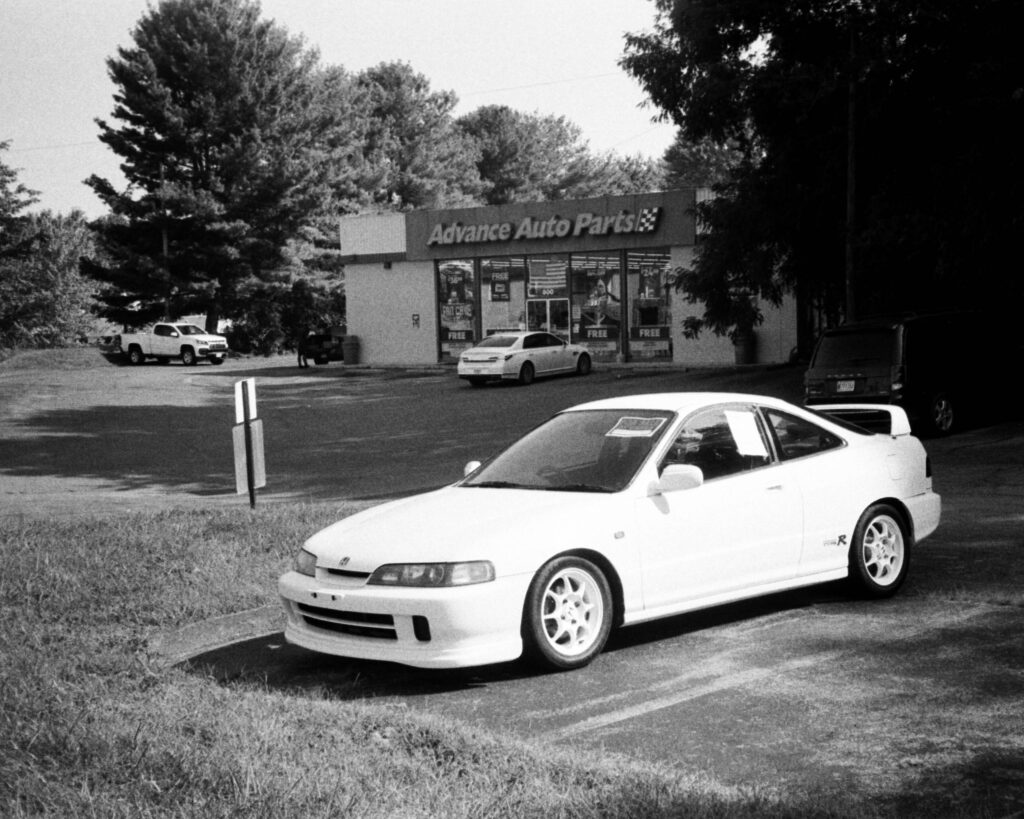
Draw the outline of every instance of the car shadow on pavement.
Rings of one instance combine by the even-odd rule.
[[[224,685],[254,683],[263,686],[288,690],[322,690],[334,699],[360,699],[366,697],[397,697],[446,693],[489,685],[498,682],[535,676],[538,672],[526,664],[518,661],[468,669],[420,669],[393,663],[330,656],[287,644],[282,632],[246,640],[205,652],[182,662],[179,666],[199,675],[212,677]]]
[[[193,673],[211,677],[225,685],[253,683],[283,690],[322,690],[335,699],[350,699],[434,695],[527,679],[561,675],[540,669],[525,659],[473,668],[432,670],[410,667],[394,663],[354,659],[322,654],[288,644],[281,631],[247,639],[202,652],[177,664]],[[614,631],[605,650],[606,655],[626,652],[656,642],[682,638],[688,635],[784,612],[848,599],[841,583],[830,583],[689,613]],[[567,674],[600,674],[600,656],[595,666]]]

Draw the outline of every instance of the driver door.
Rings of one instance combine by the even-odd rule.
[[[154,328],[152,336],[153,344],[152,354],[166,356],[173,356],[179,353],[180,345],[177,331],[172,325],[164,324],[158,324]]]
[[[744,590],[790,578],[796,574],[801,554],[803,509],[798,485],[775,466],[761,421],[750,405],[722,405],[697,412],[685,421],[659,468],[671,463],[687,463],[702,468],[706,482],[697,487],[638,500],[644,603],[645,613],[678,608],[702,599],[708,604],[743,596]]]

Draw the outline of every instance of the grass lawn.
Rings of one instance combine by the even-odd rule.
[[[0,520],[0,657],[0,816],[211,817],[444,816],[647,817],[864,816],[866,806],[825,804],[797,793],[781,799],[719,787],[696,771],[687,776],[618,759],[582,759],[577,755],[383,704],[333,700],[329,691],[271,691],[255,682],[224,683],[156,662],[147,641],[155,632],[276,602],[276,579],[305,535],[345,513],[339,506],[275,506],[258,510],[178,511],[70,521]]]

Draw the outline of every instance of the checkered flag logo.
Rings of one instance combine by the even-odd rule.
[[[653,207],[649,208],[642,208],[638,216],[635,231],[638,233],[644,233],[653,232],[656,228],[660,212],[660,207]]]

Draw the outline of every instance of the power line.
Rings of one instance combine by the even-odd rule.
[[[604,78],[614,76],[620,76],[621,72],[608,72],[602,74],[580,77],[559,79],[548,81],[523,85],[473,91],[460,95],[465,97],[478,96],[485,94],[497,93],[549,86],[587,80]]]
[[[20,148],[16,148],[12,147],[8,149],[8,153],[21,153],[68,148],[87,146],[92,146],[101,145],[97,139],[92,141],[72,143],[55,144],[51,145],[32,146]]]

